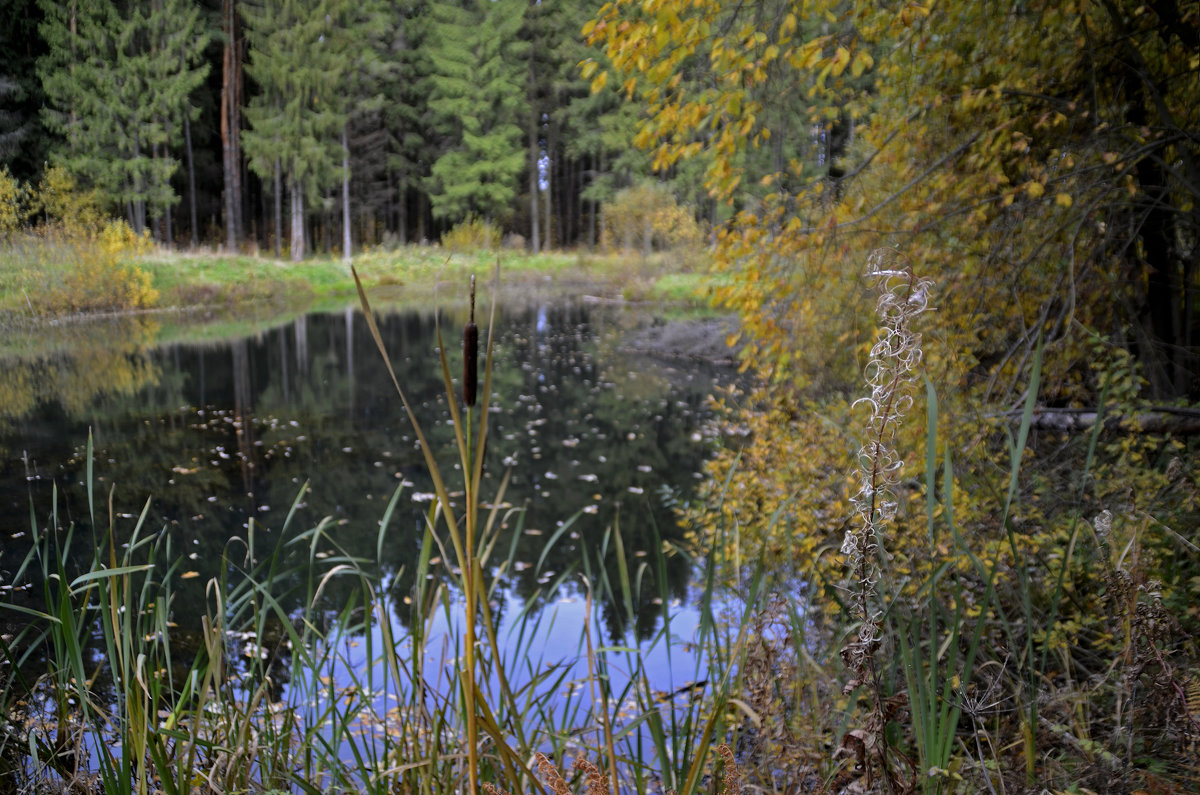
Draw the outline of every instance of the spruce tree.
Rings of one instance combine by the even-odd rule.
[[[387,60],[391,67],[386,74],[383,90],[386,100],[382,110],[383,120],[388,137],[388,159],[389,181],[395,190],[394,226],[401,241],[408,241],[414,234],[419,239],[425,236],[424,220],[425,189],[430,177],[430,167],[437,155],[437,138],[432,129],[434,118],[428,103],[431,91],[432,64],[428,54],[431,26],[430,3],[425,0],[411,0],[394,9],[392,27],[388,34]],[[417,221],[417,229],[409,230],[410,216]]]
[[[339,179],[342,160],[341,136],[346,120],[346,108],[337,96],[345,65],[339,58],[331,38],[333,27],[326,0],[285,0],[281,3],[239,4],[249,40],[249,62],[245,68],[260,90],[251,100],[244,111],[250,126],[241,139],[251,168],[265,179],[273,178],[277,160],[290,198],[291,222],[291,259],[298,262],[305,254],[304,220],[306,203],[318,201],[324,191]]]
[[[35,178],[44,161],[46,139],[39,120],[39,109],[44,102],[35,68],[36,60],[43,52],[44,43],[37,32],[42,16],[35,0],[8,0],[6,11],[0,11],[0,167],[8,167],[15,178],[27,181]]]
[[[195,8],[185,0],[157,0],[146,7],[133,3],[126,13],[109,0],[61,3],[41,0],[45,18],[40,28],[49,50],[38,67],[49,106],[43,112],[45,125],[66,139],[52,158],[73,174],[92,182],[111,202],[124,209],[134,229],[140,232],[147,225],[147,213],[161,213],[176,200],[169,182],[179,163],[169,149],[180,141],[183,115],[190,106],[190,96],[203,80],[206,67],[197,65],[208,38]]]
[[[522,131],[527,118],[526,78],[528,66],[525,60],[528,44],[520,39],[526,0],[476,0],[465,7],[434,5],[430,55],[432,65],[430,106],[435,114],[443,148],[432,168],[430,196],[434,217],[453,223],[475,215],[488,220],[501,220],[512,212],[526,158]]]

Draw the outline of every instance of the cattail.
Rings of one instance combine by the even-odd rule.
[[[465,406],[470,407],[475,405],[477,397],[478,375],[478,329],[475,322],[475,276],[471,276],[470,303],[470,316],[463,333],[463,378],[462,382],[463,400]]]

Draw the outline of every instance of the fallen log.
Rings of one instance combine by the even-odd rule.
[[[1105,412],[1102,429],[1112,432],[1163,434],[1186,436],[1200,434],[1200,409],[1168,407],[1151,407],[1133,416]],[[1032,428],[1070,432],[1091,430],[1097,422],[1098,412],[1094,409],[1060,408],[1039,407],[1034,409],[1031,421]],[[1021,417],[1021,411],[1007,412],[1004,416],[1017,419]]]

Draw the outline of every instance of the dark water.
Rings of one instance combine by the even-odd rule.
[[[396,488],[403,484],[400,507],[386,535],[380,571],[401,593],[410,588],[432,489],[414,434],[358,311],[304,316],[233,341],[156,344],[155,320],[136,319],[75,329],[60,352],[0,357],[0,576],[7,585],[29,548],[31,507],[40,527],[47,527],[56,486],[60,527],[75,522],[79,536],[90,538],[85,485],[88,429],[94,437],[97,523],[107,528],[107,499],[112,492],[117,538],[127,537],[149,499],[143,533],[164,530],[196,576],[178,582],[177,605],[204,602],[204,583],[215,576],[232,538],[245,538],[252,524],[259,539],[278,538],[305,481],[310,483],[289,529],[304,531],[328,516],[337,524],[331,535],[344,552],[374,561],[381,517]],[[688,498],[710,445],[706,400],[733,372],[715,366],[628,352],[630,333],[651,320],[645,311],[572,302],[499,312],[492,411],[483,496],[494,495],[506,470],[512,471],[504,502],[512,506],[498,549],[515,548],[520,570],[510,574],[504,591],[519,602],[547,600],[545,585],[580,567],[583,555],[596,555],[595,564],[616,571],[615,553],[598,554],[607,530],[619,525],[630,567],[644,576],[633,629],[621,609],[604,609],[610,635],[651,633],[663,609],[655,578],[664,573],[670,596],[685,599],[689,569],[685,557],[670,557],[662,568],[645,564],[662,544],[681,538],[671,505]],[[433,312],[380,315],[379,322],[396,371],[451,482],[460,482],[437,356]],[[458,374],[461,316],[441,318],[454,374]],[[549,538],[572,516],[575,521],[537,568]]]

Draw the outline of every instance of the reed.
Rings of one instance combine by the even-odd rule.
[[[299,528],[296,516],[311,484],[300,489],[281,527],[268,530],[251,521],[245,537],[227,542],[215,577],[203,585],[203,605],[195,599],[194,577],[168,529],[150,530],[146,510],[132,521],[118,516],[108,495],[108,521],[100,521],[89,440],[86,478],[91,537],[59,516],[57,493],[44,524],[31,508],[32,549],[12,580],[18,589],[37,590],[36,599],[0,601],[0,610],[22,622],[20,630],[0,640],[0,705],[8,719],[0,741],[0,765],[11,774],[12,792],[96,790],[107,793],[282,792],[438,793],[483,791],[486,785],[514,792],[547,792],[533,761],[539,752],[565,772],[572,755],[600,760],[596,767],[573,770],[571,778],[591,789],[643,792],[656,777],[681,793],[696,793],[717,760],[712,750],[734,730],[729,718],[745,636],[714,621],[715,582],[711,577],[701,592],[701,620],[693,681],[707,680],[702,699],[663,700],[646,666],[647,654],[679,644],[667,610],[666,563],[661,548],[640,559],[627,552],[620,524],[546,588],[573,587],[634,617],[637,599],[656,597],[664,604],[662,628],[646,643],[627,645],[602,641],[591,598],[577,648],[548,654],[537,643],[560,617],[527,607],[502,622],[491,606],[516,562],[516,545],[499,543],[502,523],[521,531],[523,514],[503,508],[507,475],[486,499],[481,493],[492,371],[493,307],[475,405],[458,406],[443,343],[440,365],[453,417],[462,483],[451,485],[444,476],[398,383],[436,485],[409,591],[399,592],[379,566],[403,497],[403,486],[394,491],[381,517],[374,560],[355,557],[341,547],[333,520]],[[184,637],[173,624],[181,609],[201,613],[197,633]],[[364,293],[362,300],[372,333],[388,361]],[[392,616],[406,613],[410,630],[399,635]],[[558,544],[576,519],[568,519],[547,543]],[[185,580],[193,589],[186,605],[179,602]]]

